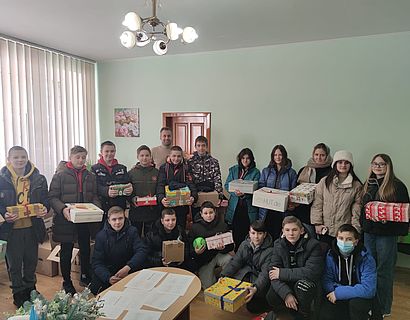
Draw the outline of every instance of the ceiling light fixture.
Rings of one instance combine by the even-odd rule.
[[[129,29],[123,32],[120,38],[121,44],[125,47],[130,49],[136,45],[142,47],[153,41],[153,51],[158,55],[164,55],[168,49],[168,43],[172,40],[177,40],[182,34],[181,41],[187,43],[192,43],[199,37],[193,27],[187,27],[183,29],[179,28],[176,23],[170,22],[166,24],[160,21],[156,14],[157,4],[157,0],[152,0],[152,16],[147,18],[142,18],[134,12],[130,12],[126,14],[122,24]]]

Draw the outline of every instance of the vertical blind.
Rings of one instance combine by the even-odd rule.
[[[8,149],[17,144],[27,149],[29,158],[42,173],[50,180],[59,161],[68,159],[69,149],[75,145],[84,146],[89,152],[89,159],[94,163],[96,154],[95,64],[81,59],[0,37],[0,166],[5,165]]]

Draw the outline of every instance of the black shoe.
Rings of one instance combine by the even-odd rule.
[[[27,293],[24,289],[23,291],[18,292],[14,294],[13,295],[13,304],[18,308],[22,307],[24,303],[24,302],[28,300],[27,297]]]
[[[76,290],[73,285],[72,281],[63,281],[63,289],[67,294],[71,294],[73,296],[77,293]]]
[[[86,276],[88,275],[82,274],[79,281],[79,284],[84,287],[88,287],[91,282],[91,281],[90,277]]]

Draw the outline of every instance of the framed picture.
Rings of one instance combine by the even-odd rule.
[[[115,108],[114,111],[115,133],[115,137],[140,137],[140,125],[139,108]]]

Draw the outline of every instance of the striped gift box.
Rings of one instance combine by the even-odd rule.
[[[365,206],[365,211],[366,219],[384,222],[388,221],[395,222],[409,222],[409,203],[390,203],[375,201],[371,201],[373,202],[368,202]]]

